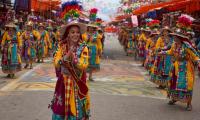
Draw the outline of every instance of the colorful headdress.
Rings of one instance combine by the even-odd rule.
[[[62,11],[61,16],[64,20],[68,21],[70,19],[75,19],[79,18],[80,14],[81,9],[82,11],[82,6],[79,1],[75,0],[67,2],[66,2],[62,4]]]
[[[11,22],[7,24],[6,23],[5,27],[12,28],[17,28],[17,26],[12,22]]]
[[[158,20],[151,20],[151,21],[147,23],[147,27],[148,26],[152,29],[161,27],[160,26],[160,21]]]
[[[93,8],[88,12],[90,12],[90,16],[89,16],[91,21],[96,21],[97,14],[98,10],[97,8]]]
[[[181,15],[178,19],[177,23],[177,27],[181,29],[184,33],[187,33],[188,31],[192,31],[192,30],[191,26],[193,21],[194,21],[194,18],[193,18],[188,15],[182,14],[184,15]]]
[[[159,34],[161,33],[157,30],[159,29],[155,29],[151,32],[150,36],[160,35]]]
[[[182,15],[179,17],[176,25],[176,29],[174,33],[171,34],[173,35],[187,39],[189,39],[188,34],[188,33],[192,32],[192,30],[191,26],[194,19],[195,18],[193,18],[188,15],[182,14],[184,15]]]
[[[103,22],[101,18],[97,18],[95,23],[96,23],[97,26],[101,26],[102,21]]]

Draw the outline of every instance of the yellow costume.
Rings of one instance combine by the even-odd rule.
[[[172,64],[170,75],[171,79],[169,82],[168,96],[174,100],[178,100],[183,102],[187,102],[192,99],[193,86],[195,77],[195,72],[194,74],[195,68],[194,70],[195,66],[194,64],[195,62],[199,63],[200,59],[200,57],[197,51],[188,43],[182,43],[182,45],[181,46],[177,46],[177,43],[174,43],[171,48],[171,49],[165,52],[162,52],[162,53],[173,56],[173,66]]]
[[[65,61],[66,49],[67,49],[65,44],[61,46],[60,46],[55,54],[54,59],[54,63],[57,70],[62,70],[57,73],[58,77],[56,88],[53,101],[52,102],[53,119],[57,120],[59,118],[60,120],[64,120],[64,118],[71,119],[83,119],[81,118],[89,117],[90,111],[90,98],[88,93],[87,95],[81,97],[79,93],[79,88],[77,84],[71,74],[68,70],[68,68],[63,65],[63,61]],[[68,58],[66,59],[74,63],[74,67],[76,70],[77,75],[79,76],[80,80],[86,84],[86,70],[89,64],[89,51],[88,47],[84,44],[80,44],[76,52],[77,53],[73,58],[73,59]]]
[[[2,61],[1,66],[2,64],[2,71],[5,73],[9,74],[13,74],[21,70],[21,61],[20,50],[22,46],[22,41],[20,36],[18,35],[20,34],[15,34],[11,36],[9,33],[9,31],[7,32],[5,32],[3,36],[1,45],[2,47]]]

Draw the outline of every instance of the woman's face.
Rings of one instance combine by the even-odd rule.
[[[10,28],[7,29],[10,31],[10,33],[14,34],[15,33],[15,29],[10,27]]]
[[[39,27],[39,31],[43,31],[45,29],[43,27]]]
[[[163,33],[164,36],[167,36],[168,35],[168,31],[166,30],[164,30]]]
[[[27,30],[30,31],[32,30],[32,27],[31,26],[27,26]]]
[[[181,44],[181,41],[179,37],[175,36],[174,37],[174,42],[178,44]]]
[[[78,26],[72,26],[69,31],[68,38],[69,36],[70,41],[74,42],[72,43],[77,43],[80,39],[80,30]]]

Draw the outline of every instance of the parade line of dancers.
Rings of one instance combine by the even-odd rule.
[[[182,15],[178,18],[177,25],[171,28],[168,26],[161,26],[157,23],[161,23],[161,21],[151,19],[147,21],[145,26],[139,28],[139,27],[131,29],[127,29],[127,27],[122,26],[118,33],[118,38],[121,44],[126,52],[128,56],[134,56],[135,60],[141,61],[142,66],[147,70],[150,76],[149,79],[154,83],[161,89],[166,89],[168,98],[170,98],[169,105],[173,105],[178,101],[182,102],[187,103],[186,110],[191,111],[192,109],[192,104],[191,104],[193,92],[193,88],[195,77],[195,68],[200,68],[200,52],[195,43],[194,37],[194,33],[191,26],[192,21],[188,15]]]

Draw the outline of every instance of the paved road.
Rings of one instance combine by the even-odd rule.
[[[105,45],[105,50],[103,59],[101,65],[101,71],[95,74],[95,82],[90,82],[90,91],[92,104],[91,109],[92,115],[91,120],[161,120],[200,120],[200,105],[199,100],[200,96],[199,89],[200,84],[199,80],[196,81],[195,88],[193,103],[194,105],[194,109],[191,113],[184,110],[184,105],[179,103],[175,106],[167,106],[166,92],[157,89],[155,85],[149,81],[149,77],[145,70],[141,67],[139,62],[134,61],[132,57],[126,57],[123,49],[119,44],[116,36],[114,37],[107,37]],[[56,79],[54,72],[54,68],[50,58],[43,64],[35,64],[34,70],[24,70],[16,75],[16,79],[6,79],[4,74],[0,72],[0,120],[51,120],[51,111],[47,108],[52,98],[55,85]]]

